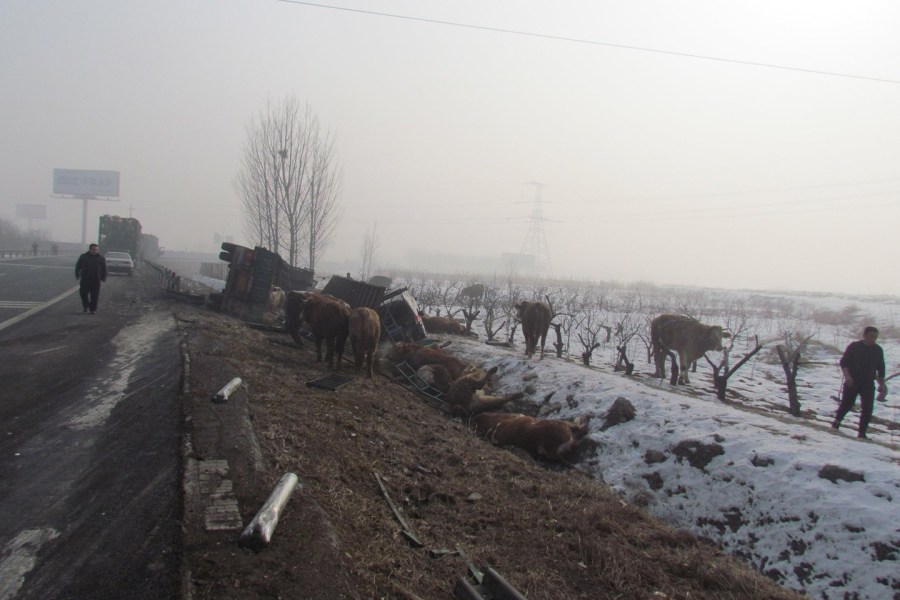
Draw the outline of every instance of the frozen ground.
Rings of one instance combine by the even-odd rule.
[[[524,359],[522,335],[516,332],[513,349],[453,336],[452,351],[482,366],[498,366],[500,391],[524,390],[542,416],[569,419],[585,413],[593,415],[590,436],[599,446],[596,455],[580,467],[617,489],[628,501],[642,506],[669,523],[705,537],[745,559],[786,586],[823,599],[900,599],[900,430],[898,424],[900,377],[888,383],[898,390],[876,406],[868,441],[856,440],[857,411],[849,414],[840,433],[830,429],[842,380],[837,362],[846,344],[860,337],[864,324],[881,327],[888,375],[900,372],[900,299],[708,290],[578,290],[544,288],[530,291],[537,299],[549,295],[558,308],[565,298],[606,306],[606,322],[613,326],[637,295],[644,314],[633,310],[633,317],[647,321],[660,312],[691,312],[707,323],[744,327],[729,356],[732,366],[755,347],[757,337],[763,348],[729,379],[726,403],[716,400],[709,363],[701,359],[691,385],[675,387],[654,377],[639,335],[629,340],[628,355],[637,364],[633,376],[614,371],[616,341],[603,342],[594,352],[590,368],[581,364],[577,325],[566,335],[564,358],[556,358],[550,330],[545,360]],[[774,347],[790,341],[811,338],[803,353],[797,381],[802,415],[794,418],[789,412],[785,374]],[[603,416],[620,396],[636,407],[635,420],[601,431]],[[426,300],[442,284],[401,280],[432,313],[439,303]],[[476,320],[472,329],[484,339],[483,322]],[[723,353],[710,353],[710,359],[718,365]],[[496,336],[502,340],[509,334],[504,328]]]
[[[784,585],[820,598],[900,598],[900,433],[897,429],[898,396],[889,394],[886,403],[877,403],[869,441],[856,440],[857,412],[849,414],[840,433],[830,429],[841,379],[837,362],[854,329],[862,327],[806,323],[817,334],[801,364],[798,378],[802,416],[790,416],[784,372],[773,351],[778,335],[759,335],[765,347],[729,380],[730,395],[724,404],[715,398],[710,365],[701,360],[689,386],[675,386],[652,377],[652,367],[640,356],[633,376],[614,371],[615,353],[611,343],[596,350],[590,369],[575,360],[556,358],[551,350],[544,360],[524,359],[521,339],[513,350],[456,338],[450,349],[482,366],[498,365],[502,391],[525,389],[544,415],[567,419],[586,413],[593,416],[590,437],[600,445],[595,457],[580,466],[614,487],[629,501],[643,506],[671,524],[709,538],[746,559]],[[790,303],[811,303],[827,315],[848,309],[860,323],[872,321],[884,330],[893,327],[898,299],[861,300],[831,296],[789,297]],[[619,396],[628,399],[636,408],[635,420],[602,431],[603,416]],[[896,338],[881,336],[889,375],[900,370],[900,344]],[[733,365],[754,346],[748,336],[731,351]],[[709,354],[715,363],[721,360],[721,353]],[[899,377],[892,382],[900,394]]]

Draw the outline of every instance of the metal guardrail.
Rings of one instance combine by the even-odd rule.
[[[5,258],[45,257],[54,256],[70,256],[76,254],[72,252],[64,252],[60,251],[54,254],[54,253],[48,250],[40,250],[35,255],[32,249],[0,249],[0,259]]]
[[[145,260],[144,262],[156,272],[158,281],[165,289],[175,291],[181,291],[181,277],[175,272],[151,261]]]

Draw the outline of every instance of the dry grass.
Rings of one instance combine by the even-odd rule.
[[[449,419],[385,376],[360,377],[334,393],[307,387],[305,381],[323,373],[313,353],[271,342],[277,335],[234,326],[234,320],[199,310],[196,337],[217,338],[229,348],[228,357],[248,384],[252,420],[265,457],[265,481],[273,484],[284,471],[297,472],[305,489],[291,502],[269,553],[266,578],[259,575],[259,561],[219,540],[217,553],[198,546],[191,551],[208,553],[197,569],[196,579],[210,583],[209,597],[315,597],[285,563],[291,549],[307,543],[301,528],[291,526],[308,501],[322,508],[346,565],[335,565],[334,577],[341,577],[340,569],[350,568],[357,598],[449,598],[457,578],[465,575],[470,562],[481,569],[492,566],[531,600],[621,598],[748,599],[797,597],[741,563],[687,533],[667,527],[578,471],[560,471],[478,439],[463,422]],[[423,547],[417,549],[403,537],[373,475],[378,473]],[[244,489],[236,482],[242,506],[256,506],[265,498],[266,490]],[[430,551],[459,548],[468,555],[446,554],[433,559]],[[230,572],[230,586],[216,580]],[[188,345],[197,351],[206,346],[198,341]],[[353,373],[347,362],[344,374]]]

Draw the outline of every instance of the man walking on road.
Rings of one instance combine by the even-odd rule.
[[[76,262],[75,271],[75,278],[81,282],[79,291],[84,311],[94,314],[97,308],[101,283],[106,281],[107,275],[107,264],[104,256],[99,253],[99,246],[95,244],[90,244],[88,252],[81,254]]]
[[[842,420],[852,408],[858,395],[861,402],[861,413],[859,419],[858,438],[867,439],[866,431],[873,413],[875,397],[875,383],[877,379],[880,398],[886,393],[885,382],[885,366],[883,348],[876,343],[879,333],[878,329],[868,325],[864,331],[863,338],[848,345],[840,361],[844,382],[841,401],[832,428],[838,429]]]

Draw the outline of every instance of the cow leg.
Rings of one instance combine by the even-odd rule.
[[[322,338],[318,336],[315,337],[316,351],[316,358],[317,362],[322,362]]]
[[[325,360],[327,361],[329,368],[334,368],[334,362],[333,364],[334,356],[334,337],[330,336],[326,338],[326,351]]]
[[[650,354],[648,358],[652,357],[653,363],[655,367],[654,377],[661,378],[665,378],[665,355],[662,348],[655,344],[652,344],[649,350]]]
[[[354,357],[354,361],[355,369],[356,373],[360,373],[363,364],[364,356],[364,351],[361,340],[356,339],[351,337],[350,340],[353,353]]]
[[[685,354],[680,354],[680,367],[679,382],[686,385],[690,383],[688,372],[690,367],[690,363],[686,359]]]
[[[545,350],[546,332],[541,335],[541,346],[540,351],[541,349],[540,357],[541,361],[543,359],[545,354]]]

